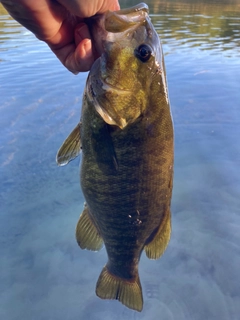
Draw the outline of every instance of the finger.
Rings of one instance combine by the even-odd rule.
[[[76,25],[74,34],[75,42],[75,43],[77,47],[79,43],[85,39],[91,39],[91,35],[90,34],[89,29],[86,23],[82,22],[77,25]]]
[[[107,11],[108,10],[113,10],[111,11],[119,10],[120,8],[118,1],[119,0],[100,0],[96,1],[92,0],[87,2],[87,6],[86,1],[74,0],[68,1],[70,0],[58,0],[59,4],[60,3],[66,8],[73,14],[79,17],[86,18],[86,17],[90,17],[98,13],[103,13]]]
[[[103,13],[109,10],[112,11],[116,11],[120,9],[120,6],[118,1],[116,0],[111,0],[109,1],[103,1],[102,7],[99,9],[97,13]]]
[[[7,10],[12,17],[22,25],[35,34],[36,37],[41,40],[46,41],[50,39],[56,34],[62,23],[62,21],[66,19],[68,13],[67,13],[66,9],[56,2],[48,0],[35,1],[27,0],[0,0],[0,2]]]
[[[92,41],[89,39],[83,39],[78,45],[75,51],[74,56],[74,61],[75,69],[78,71],[83,71],[81,72],[88,71],[89,71],[91,67],[94,62],[94,57],[92,47]]]
[[[70,58],[71,59],[66,62],[71,64],[74,63],[74,67],[76,71],[89,71],[94,61],[93,47],[92,45],[91,36],[88,27],[85,23],[81,22],[75,27],[75,31],[74,35],[76,48],[74,53],[73,60]]]
[[[75,74],[79,73],[77,72],[82,72],[89,71],[94,61],[94,58],[92,54],[92,44],[90,39],[85,39],[81,41],[77,47],[74,43],[70,44],[67,45],[59,49],[52,49],[52,50],[58,58],[67,69]]]

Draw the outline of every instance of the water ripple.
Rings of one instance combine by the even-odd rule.
[[[0,200],[1,258],[0,291],[2,303],[0,314],[3,319],[59,319],[154,320],[158,319],[165,320],[238,320],[240,312],[239,270],[240,260],[240,219],[239,215],[240,199],[239,150],[240,120],[239,106],[240,96],[239,84],[240,12],[237,1],[229,0],[227,4],[222,4],[218,1],[149,1],[151,17],[162,40],[175,128],[175,171],[172,207],[172,237],[168,248],[160,260],[150,262],[143,253],[140,265],[140,271],[145,303],[143,311],[139,313],[129,310],[116,301],[104,301],[97,298],[94,291],[97,278],[106,260],[106,252],[93,253],[79,250],[74,238],[75,225],[83,204],[83,198],[79,186],[79,162],[75,161],[65,168],[57,168],[54,155],[64,139],[79,120],[82,94],[87,74],[75,76],[65,70],[45,44],[35,39],[33,35],[10,18],[0,5],[0,65],[1,69],[0,94],[0,173],[1,177]],[[123,5],[130,6],[138,1],[122,0]]]

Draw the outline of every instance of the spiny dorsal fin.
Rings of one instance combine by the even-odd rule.
[[[151,259],[158,259],[164,252],[169,242],[171,233],[171,222],[170,215],[171,217],[170,208],[169,210],[166,214],[156,234],[151,242],[146,245],[145,245],[144,249],[148,258]]]
[[[77,224],[76,231],[76,239],[81,249],[86,249],[94,251],[97,251],[101,249],[103,245],[103,241],[100,235],[89,214],[87,205],[86,204]]]
[[[56,161],[59,166],[63,166],[67,164],[79,155],[81,150],[81,146],[80,131],[81,123],[78,123],[78,124],[69,135],[65,140],[60,148],[57,153],[56,160]]]
[[[141,285],[138,274],[134,281],[128,281],[125,279],[117,277],[113,275],[108,271],[107,266],[105,266],[102,271],[99,277],[96,287],[96,292],[97,296],[103,299],[114,299],[118,300],[123,304],[129,308],[138,311],[142,311],[143,305],[143,301]]]

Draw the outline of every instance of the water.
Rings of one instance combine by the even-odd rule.
[[[150,261],[142,254],[140,271],[145,303],[142,314],[129,310],[116,301],[102,301],[95,296],[95,283],[106,260],[105,249],[97,253],[80,250],[74,239],[75,226],[82,209],[83,199],[79,186],[79,159],[64,168],[58,168],[55,163],[55,154],[64,139],[78,121],[80,113],[81,97],[87,74],[75,76],[63,68],[45,44],[36,40],[33,35],[15,22],[0,8],[0,167],[0,241],[1,245],[0,276],[0,319],[9,320],[69,319],[110,320],[126,319],[197,320],[207,319],[214,320],[239,319],[240,311],[240,173],[239,169],[240,157],[240,114],[239,110],[240,92],[240,1],[160,1],[149,1],[152,18],[163,44],[175,130],[175,174],[172,207],[172,236],[168,249],[159,261]],[[137,3],[137,1],[120,1],[126,7]]]

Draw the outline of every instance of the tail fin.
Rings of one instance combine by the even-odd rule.
[[[105,266],[102,271],[99,277],[96,287],[96,292],[97,296],[103,299],[114,299],[118,300],[123,304],[129,308],[138,311],[142,311],[143,305],[143,301],[141,284],[138,275],[134,281],[128,281],[125,279],[120,278],[113,275],[108,271],[107,266]]]

